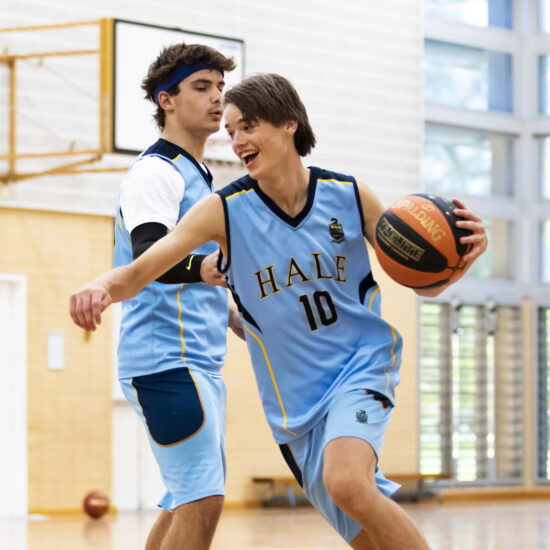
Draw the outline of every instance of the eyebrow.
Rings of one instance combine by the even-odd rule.
[[[210,84],[214,83],[214,81],[210,79],[198,79],[194,81],[193,80],[192,84]],[[225,81],[223,80],[216,82],[215,85],[219,86],[220,84],[225,86]]]
[[[247,122],[243,119],[245,118],[242,118],[237,121],[237,125],[242,123]],[[229,126],[229,125],[227,122],[224,127],[225,127],[226,130]]]

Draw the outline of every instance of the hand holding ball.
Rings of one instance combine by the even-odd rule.
[[[460,238],[469,235],[470,231],[456,227],[456,221],[461,219],[452,212],[457,208],[449,199],[427,194],[416,194],[403,197],[390,206],[381,216],[375,230],[375,249],[377,257],[384,271],[397,282],[410,288],[427,288],[440,286],[453,281],[460,276],[466,264],[462,257],[469,251],[469,245],[460,244]]]

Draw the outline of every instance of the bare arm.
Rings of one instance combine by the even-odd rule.
[[[463,257],[467,264],[466,268],[461,272],[461,278],[472,264],[487,248],[488,242],[484,226],[481,219],[470,211],[460,200],[452,199],[457,208],[454,212],[454,214],[465,219],[457,221],[457,227],[470,230],[473,233],[460,239],[460,243],[471,245],[471,250]],[[358,186],[364,220],[364,234],[371,245],[374,245],[375,231],[377,223],[384,210],[383,205],[369,188],[363,182],[358,182]],[[453,282],[439,287],[424,289],[413,289],[418,295],[426,297],[436,297],[457,280],[456,278]]]
[[[224,215],[221,199],[217,194],[213,194],[195,204],[170,233],[158,241],[131,264],[105,272],[96,279],[84,285],[82,289],[70,297],[70,313],[73,320],[77,325],[86,330],[94,330],[101,321],[101,314],[111,303],[126,300],[138,294],[141,290],[184,258],[192,251],[204,243],[212,240],[218,242],[223,253],[226,254],[226,241]]]
[[[375,237],[375,230],[378,222],[385,209],[381,202],[367,185],[361,182],[357,182],[358,184],[359,195],[361,200],[361,205],[364,221],[364,234],[370,244],[374,247]]]

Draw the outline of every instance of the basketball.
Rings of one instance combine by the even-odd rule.
[[[469,249],[469,245],[460,244],[460,238],[469,235],[471,231],[455,227],[460,218],[453,213],[457,207],[448,199],[429,194],[412,194],[399,199],[384,212],[378,221],[375,232],[375,249],[378,260],[385,272],[399,284],[412,288],[428,288],[440,286],[457,279],[466,266],[463,257]]]
[[[103,493],[96,491],[92,491],[86,495],[83,501],[83,508],[86,514],[92,518],[97,519],[101,517],[108,511],[110,502],[108,497]]]

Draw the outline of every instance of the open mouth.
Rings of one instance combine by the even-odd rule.
[[[258,152],[247,152],[242,155],[242,159],[245,165],[246,166],[247,166],[258,156]]]

